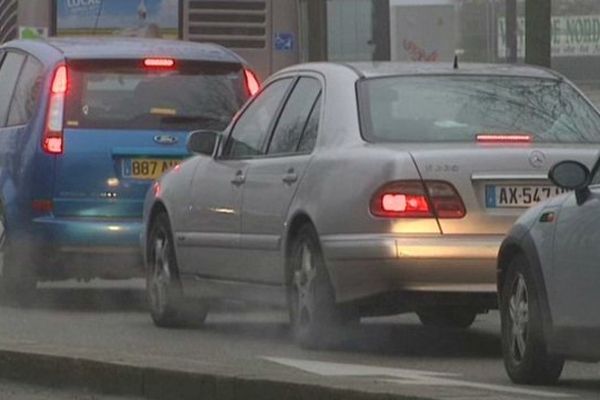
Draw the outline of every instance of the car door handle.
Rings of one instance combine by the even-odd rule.
[[[245,183],[245,176],[242,171],[238,171],[235,176],[231,181],[231,183],[237,186],[239,186]]]
[[[282,179],[283,182],[287,184],[291,184],[296,182],[298,179],[298,177],[296,173],[292,170],[291,170],[287,172]]]

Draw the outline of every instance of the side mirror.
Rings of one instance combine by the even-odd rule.
[[[577,202],[580,205],[586,201],[589,196],[590,192],[588,187],[591,179],[591,174],[588,168],[582,163],[575,161],[562,161],[552,167],[549,173],[549,179],[557,186],[564,189],[575,191]]]
[[[187,150],[192,153],[201,154],[205,155],[212,156],[219,145],[221,136],[219,132],[213,131],[201,130],[191,132],[188,136],[187,143]]]

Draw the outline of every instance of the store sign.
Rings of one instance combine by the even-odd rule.
[[[57,36],[104,35],[134,36],[151,37],[177,38],[179,34],[180,16],[180,0],[55,0],[56,14],[55,28]]]
[[[588,56],[600,56],[600,15],[591,15],[589,16],[560,16],[552,17],[552,36],[551,40],[553,57]],[[506,19],[501,17],[498,21],[498,57],[506,57]],[[517,35],[518,57],[523,58],[525,55],[525,17],[519,17],[517,23]]]

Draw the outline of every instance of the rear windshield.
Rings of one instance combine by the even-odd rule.
[[[536,142],[580,143],[600,142],[600,117],[593,107],[572,87],[563,81],[549,79],[479,76],[430,76],[426,77],[395,77],[371,79],[361,82],[359,88],[361,120],[363,124],[363,134],[368,141],[411,142],[464,142],[475,141],[478,134],[527,134]]]
[[[177,62],[173,68],[145,68],[142,61],[82,61],[69,63],[69,89],[65,112],[65,124],[67,128],[96,129],[118,129],[137,130],[142,129],[163,130],[224,129],[232,117],[248,96],[245,88],[242,67],[238,64],[195,62]]]

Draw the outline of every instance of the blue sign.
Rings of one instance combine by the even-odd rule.
[[[275,50],[280,51],[294,51],[294,33],[276,33],[274,43]]]
[[[180,11],[180,0],[56,0],[56,33],[60,36],[95,35],[106,35],[135,36],[173,38],[179,37]]]

